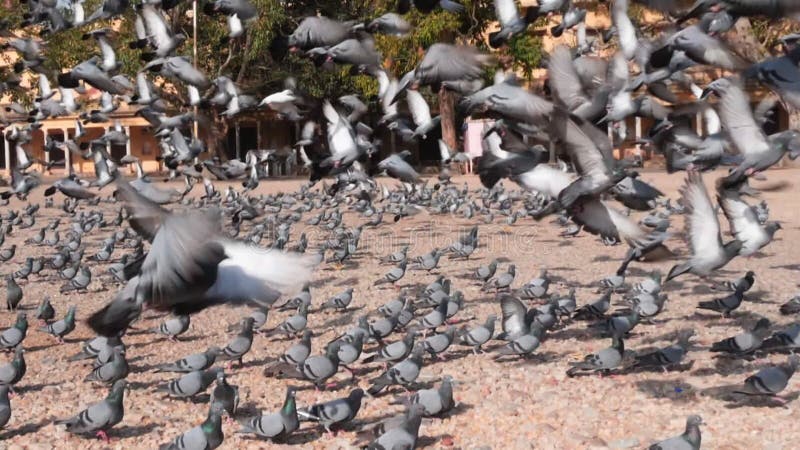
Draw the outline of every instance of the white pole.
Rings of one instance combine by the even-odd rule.
[[[637,142],[635,146],[637,155],[641,155],[641,146],[639,142],[642,136],[642,121],[640,116],[635,116],[635,138]]]
[[[131,155],[131,133],[130,126],[124,126],[125,132],[128,137],[127,141],[126,142],[126,155],[129,156]]]
[[[44,142],[43,147],[44,159],[46,163],[50,163],[50,155],[48,150],[47,152],[47,139],[49,130],[46,128],[42,128]]]
[[[71,153],[68,148],[67,149],[65,145],[64,153],[65,157],[65,168],[67,175],[71,175],[73,172],[71,164]],[[64,139],[64,143],[66,143],[68,139],[68,128],[62,129]]]
[[[197,0],[193,0],[193,12],[192,16],[193,28],[193,63],[195,70],[197,67],[198,56],[197,51],[197,25],[198,7]],[[194,115],[195,115],[193,125],[193,137],[197,140],[199,131],[197,119],[198,107],[195,105],[193,109]]]
[[[5,167],[6,171],[10,174],[11,172],[10,149],[9,142],[6,138],[5,133],[3,133],[4,149]]]

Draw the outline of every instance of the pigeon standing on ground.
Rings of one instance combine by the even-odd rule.
[[[400,422],[397,426],[387,430],[373,442],[366,447],[369,449],[411,449],[416,448],[420,425],[424,408],[422,405],[416,404],[408,407],[407,411]]]
[[[728,318],[734,310],[738,309],[743,300],[744,286],[741,286],[731,294],[725,297],[716,299],[709,301],[701,301],[696,308],[710,310],[722,313],[723,317]]]
[[[224,439],[221,416],[223,412],[220,404],[211,404],[209,410],[207,417],[203,423],[189,430],[176,438],[171,442],[160,446],[158,450],[181,450],[198,449],[211,450],[215,449],[221,445]]]
[[[49,297],[45,297],[37,308],[35,318],[39,320],[42,324],[48,324],[55,316],[55,311],[52,305],[51,305]]]
[[[125,350],[123,346],[118,346],[114,348],[112,359],[108,362],[94,369],[85,379],[85,381],[95,381],[110,384],[112,384],[118,380],[126,378],[129,373],[129,366],[125,357]]]
[[[241,433],[252,433],[258,436],[278,442],[282,442],[299,427],[299,421],[296,406],[296,389],[290,386],[287,391],[283,406],[279,412],[268,415],[257,416],[246,419],[240,422],[242,426]]]
[[[92,405],[75,416],[67,419],[54,421],[58,425],[64,424],[70,433],[95,433],[102,438],[108,443],[109,441],[107,434],[108,430],[123,420],[124,412],[124,407],[123,405],[124,393],[127,383],[125,380],[119,380],[114,383],[105,399]]]
[[[76,308],[74,305],[69,307],[68,311],[64,318],[40,328],[40,330],[56,337],[60,345],[64,343],[64,337],[72,332],[75,328],[75,318]]]
[[[253,337],[254,333],[252,325],[254,321],[252,317],[247,317],[240,322],[242,327],[240,333],[229,342],[222,350],[221,354],[219,355],[221,360],[231,361],[237,360],[240,366],[243,364],[243,356],[250,351],[253,341]]]
[[[340,427],[353,420],[360,410],[363,398],[365,394],[362,389],[353,389],[347,397],[340,398],[323,403],[313,405],[307,409],[298,411],[298,415],[305,420],[311,420],[319,423],[325,428],[326,432],[331,433],[331,428],[335,427]]]
[[[710,349],[711,352],[722,352],[737,355],[745,355],[753,352],[759,349],[766,338],[769,334],[771,322],[765,318],[760,318],[751,330],[740,333],[732,337],[713,343]]]
[[[6,277],[7,286],[6,287],[6,301],[7,309],[10,311],[16,310],[23,298],[23,291],[17,283],[13,276],[9,274]]]
[[[166,336],[171,341],[175,341],[182,334],[187,331],[190,325],[190,315],[178,315],[162,322],[160,325],[152,330],[154,332]]]
[[[222,371],[222,368],[211,368],[204,371],[195,371],[187,373],[179,378],[159,387],[157,390],[167,392],[170,396],[177,397],[191,397],[205,391],[215,381],[218,372]]]
[[[0,385],[0,429],[3,429],[8,423],[10,419],[12,414],[12,410],[9,397],[9,387]]]
[[[24,348],[20,345],[16,347],[13,359],[8,363],[0,366],[0,385],[7,386],[13,390],[13,386],[19,382],[23,378],[27,371],[27,365],[24,356]]]
[[[608,373],[612,370],[618,368],[621,364],[623,360],[624,348],[624,344],[621,337],[612,337],[612,346],[602,350],[597,353],[588,355],[582,361],[569,363],[572,367],[567,371],[567,375],[571,377],[583,372],[599,372]]]
[[[420,373],[423,362],[423,347],[418,344],[407,358],[394,365],[380,376],[372,380],[372,385],[367,391],[371,396],[375,396],[387,387],[396,384],[406,387],[415,382]]]
[[[700,425],[705,424],[699,415],[692,415],[687,418],[685,432],[682,434],[654,444],[649,447],[649,450],[700,450],[701,446],[701,438]]]
[[[780,365],[767,367],[760,370],[755,374],[746,379],[743,386],[733,392],[754,396],[769,396],[784,404],[786,401],[777,395],[786,388],[790,380],[800,365],[800,356],[796,355],[790,355],[786,363]]]
[[[230,385],[227,381],[224,371],[218,371],[216,375],[216,385],[211,394],[210,401],[211,404],[218,403],[231,419],[235,419],[239,401],[238,387]]]
[[[160,365],[156,367],[156,372],[176,372],[185,373],[205,370],[212,366],[221,352],[221,349],[215,346],[211,346],[205,351],[201,353],[192,354],[172,363]]]
[[[11,327],[3,331],[0,335],[0,346],[6,350],[14,348],[24,340],[26,336],[28,325],[26,313],[22,312],[17,314],[15,324]]]

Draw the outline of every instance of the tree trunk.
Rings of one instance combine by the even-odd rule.
[[[452,93],[441,87],[439,93],[439,112],[441,120],[442,140],[452,149],[457,149],[457,137],[455,123],[454,99]]]

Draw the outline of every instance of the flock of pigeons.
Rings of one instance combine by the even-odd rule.
[[[523,88],[513,75],[499,70],[492,85],[482,79],[494,59],[474,46],[437,43],[429,47],[417,68],[397,79],[384,67],[373,37],[377,33],[401,37],[413,29],[402,15],[414,8],[425,14],[438,8],[461,15],[465,7],[452,0],[400,0],[398,10],[367,21],[342,21],[320,16],[303,17],[290,36],[278,36],[271,47],[301,54],[323,68],[343,64],[378,81],[377,118],[356,94],[334,99],[310,99],[290,79],[283,90],[258,101],[225,76],[211,80],[178,52],[187,36],[171,31],[164,12],[181,5],[182,0],[107,0],[86,18],[81,0],[27,0],[24,24],[1,24],[3,47],[18,52],[14,73],[2,80],[0,91],[19,89],[22,72],[38,75],[38,93],[31,108],[12,103],[3,124],[16,159],[9,188],[1,193],[0,256],[5,273],[7,308],[16,311],[24,297],[24,279],[51,274],[66,280],[60,293],[84,292],[96,277],[121,286],[112,301],[86,319],[96,334],[71,360],[92,359],[94,368],[85,379],[110,385],[108,396],[74,416],[57,422],[73,433],[105,435],[123,419],[128,364],[123,339],[145,308],[173,314],[154,331],[175,340],[189,328],[191,314],[225,303],[253,307],[230,342],[158,367],[157,371],[181,374],[158,389],[173,397],[196,397],[213,386],[207,419],[161,448],[212,449],[223,443],[222,416],[238,419],[243,432],[283,442],[306,421],[318,422],[326,431],[347,426],[359,413],[363,396],[379,396],[398,387],[414,389],[401,416],[370,428],[375,435],[366,448],[405,449],[416,447],[422,418],[448,414],[454,407],[452,378],[424,390],[417,381],[429,358],[443,358],[452,345],[468,346],[476,355],[494,340],[504,343],[491,351],[499,359],[531,357],[553,330],[589,320],[589,331],[611,338],[611,346],[570,365],[568,376],[680,367],[690,349],[691,332],[679,332],[673,345],[627,360],[623,341],[631,330],[661,314],[667,301],[666,282],[684,274],[709,277],[736,257],[756,254],[769,244],[781,224],[769,221],[767,203],[752,205],[744,199],[757,194],[747,181],[800,149],[800,136],[794,129],[767,136],[762,130],[778,100],[800,108],[800,35],[784,36],[785,55],[756,62],[743,60],[720,38],[742,17],[790,18],[800,14],[800,3],[792,0],[698,0],[688,12],[669,0],[637,0],[676,24],[674,32],[647,37],[628,16],[628,0],[615,0],[608,6],[613,24],[602,39],[616,40],[618,51],[607,58],[595,55],[597,39],[586,34],[585,11],[568,0],[541,0],[521,14],[513,0],[493,0],[500,27],[488,36],[491,47],[503,46],[540,17],[561,21],[550,31],[555,37],[575,28],[577,47],[557,46],[547,58],[547,95]],[[307,318],[313,307],[309,288],[316,267],[324,262],[342,269],[357,252],[363,229],[384,226],[384,213],[398,221],[424,211],[493,223],[498,215],[510,226],[520,219],[556,216],[566,237],[585,231],[599,236],[606,245],[627,244],[628,251],[617,273],[600,281],[601,298],[578,307],[573,289],[567,296],[551,295],[548,272],[516,289],[514,264],[499,272],[497,259],[474,270],[483,291],[497,292],[502,331],[495,333],[495,314],[458,329],[451,323],[468,320],[469,301],[443,274],[419,291],[405,290],[313,354]],[[332,176],[335,184],[286,194],[250,196],[263,177],[270,152],[249,152],[245,162],[209,158],[198,164],[205,151],[203,142],[184,133],[198,117],[166,102],[153,75],[185,91],[186,104],[230,117],[264,106],[303,126],[295,149],[314,182]],[[466,160],[441,140],[442,168],[437,184],[430,188],[408,161],[409,152],[393,154],[373,164],[382,147],[372,128],[384,127],[409,142],[439,135],[440,125],[420,89],[455,91],[462,112],[496,119],[483,136],[484,154],[477,166],[484,189],[473,191],[450,183],[449,165]],[[341,389],[333,378],[343,369],[354,377],[373,361],[385,368],[367,390],[355,389],[338,400],[298,409],[293,386],[287,389],[284,406],[277,413],[246,418],[237,413],[238,389],[226,381],[226,373],[243,360],[258,333],[301,338],[265,369],[265,375],[296,378],[322,389]],[[40,204],[9,207],[12,196],[24,201],[41,182],[25,146],[45,119],[77,115],[76,135],[62,143],[47,139],[45,151],[58,148],[93,162],[96,176],[90,181],[72,173],[47,188],[44,208],[59,209],[61,216],[41,225]],[[187,180],[184,192],[159,188],[132,157],[114,160],[106,149],[130,139],[119,124],[97,139],[84,139],[84,124],[109,122],[121,102],[136,106],[160,142],[161,158],[172,174]],[[676,205],[632,170],[638,161],[613,159],[613,147],[628,136],[624,121],[633,115],[654,120],[645,143],[666,158],[668,172],[688,172]],[[380,260],[394,266],[374,284],[400,286],[408,270],[437,271],[444,257],[468,259],[479,247],[478,225],[450,245],[413,258],[406,247]],[[101,54],[57,74],[57,90],[52,90],[42,43],[32,32],[52,33],[84,26],[84,39],[96,41]],[[770,322],[763,318],[753,329],[714,344],[709,350],[747,358],[800,347],[800,323],[770,334]],[[0,425],[11,417],[10,393],[25,374],[24,344],[29,315],[20,311],[13,326],[0,333],[0,345],[15,356],[0,368]],[[625,283],[629,264],[669,257],[670,217],[684,214],[689,257],[662,277],[658,273],[634,283]],[[780,399],[800,361],[792,355],[785,364],[765,367],[746,379],[732,394]],[[135,39],[126,44],[141,51],[142,64],[133,82],[121,73],[114,49],[114,30],[99,25],[135,11]],[[230,39],[240,39],[259,12],[248,0],[215,0],[204,3],[204,12],[227,17]],[[740,307],[756,276],[750,271],[743,278],[714,286],[727,294],[697,306],[729,316]],[[61,320],[46,297],[35,311],[43,331],[62,341],[77,325],[74,305]],[[17,245],[2,246],[8,234],[38,225],[42,228],[25,243],[52,249],[52,258],[27,256],[17,270]],[[700,448],[702,418],[689,416],[684,434],[653,445],[657,449]],[[700,89],[690,74],[694,66],[712,66],[729,74]],[[303,220],[331,236],[320,243],[292,235],[291,226]],[[776,93],[752,109],[743,83],[759,82]],[[349,288],[318,306],[340,313],[349,309],[356,293]],[[715,183],[716,203],[709,194],[700,173],[723,165],[732,169]],[[87,235],[111,231],[96,253],[85,256]],[[96,110],[75,100],[90,87],[103,93]],[[381,171],[403,182],[397,190],[378,185],[371,176]],[[243,190],[216,191],[212,176],[218,180],[242,179]],[[268,331],[264,328],[271,310],[296,311]],[[611,295],[626,291],[627,311],[611,313]],[[138,178],[123,182],[119,167],[136,163]],[[722,210],[734,238],[726,242],[716,209]],[[784,315],[800,312],[800,298],[781,306]],[[699,112],[704,117],[705,131],[699,134],[690,123]],[[511,178],[523,191],[505,190],[499,180]],[[347,228],[344,210],[350,210],[360,224]],[[104,204],[119,205],[115,218],[105,217]],[[549,166],[551,146],[555,148],[561,167]],[[186,196],[200,180],[204,195]],[[52,200],[57,191],[66,197],[60,207]],[[632,211],[648,212],[637,222]],[[100,195],[111,184],[115,195]]]

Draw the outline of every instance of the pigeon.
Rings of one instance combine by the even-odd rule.
[[[719,285],[713,285],[711,289],[721,289],[731,291],[735,291],[741,287],[745,293],[751,289],[755,282],[755,273],[752,271],[748,271],[744,276],[733,281],[727,281]]]
[[[416,331],[409,331],[401,340],[385,345],[375,354],[363,359],[363,363],[376,362],[383,362],[385,363],[398,361],[406,358],[410,353],[414,347],[415,340],[417,333]]]
[[[509,356],[526,357],[536,350],[540,345],[540,339],[542,336],[543,331],[537,326],[533,326],[528,333],[524,334],[509,342],[505,346],[501,347],[496,350],[496,359],[505,356]]]
[[[489,315],[484,323],[471,329],[462,329],[459,333],[459,344],[471,346],[474,354],[478,354],[478,351],[482,351],[482,346],[492,338],[494,334],[494,325],[497,319],[496,315]]]
[[[608,335],[615,337],[622,337],[629,333],[635,327],[641,322],[641,315],[639,310],[634,308],[631,314],[614,316],[601,323],[595,325],[600,328]]]
[[[407,261],[403,260],[396,267],[392,269],[384,275],[381,279],[377,280],[372,284],[376,286],[381,284],[388,283],[394,284],[404,277],[406,270],[407,265]]]
[[[170,341],[176,341],[179,336],[188,330],[190,323],[190,315],[179,315],[163,322],[157,327],[152,330],[153,332],[167,336]]]
[[[688,331],[680,332],[678,336],[678,342],[672,345],[665,347],[653,352],[635,356],[635,367],[659,367],[665,369],[679,365],[688,351],[690,343],[689,341],[694,333],[693,329]]]
[[[445,374],[438,388],[419,390],[409,398],[410,404],[423,406],[422,416],[426,417],[439,417],[449,412],[455,405],[453,397],[453,380],[451,376]]]
[[[338,372],[339,360],[338,354],[341,344],[335,341],[327,345],[325,354],[312,356],[306,359],[299,366],[300,373],[308,380],[313,382],[318,388],[324,384],[326,380],[332,377]]]
[[[651,445],[648,450],[699,450],[701,447],[701,438],[700,425],[705,424],[699,415],[692,415],[687,418],[685,430],[683,434],[668,439]]]
[[[786,388],[791,378],[800,365],[800,357],[796,355],[791,355],[785,364],[767,367],[760,370],[755,374],[746,379],[743,386],[733,392],[755,396],[769,396],[781,402],[785,402],[777,395]]]
[[[229,361],[238,360],[239,364],[242,365],[244,355],[250,351],[253,341],[253,334],[254,334],[252,325],[254,321],[252,317],[247,317],[241,321],[242,328],[238,335],[233,338],[222,350],[219,356],[220,359]]]
[[[27,371],[27,366],[24,357],[24,349],[20,344],[15,350],[13,359],[8,363],[0,366],[0,385],[12,387],[11,388],[23,378]]]
[[[730,225],[733,236],[743,244],[738,255],[747,256],[752,255],[759,251],[772,241],[776,231],[782,228],[780,222],[769,222],[762,226],[759,221],[755,211],[751,206],[742,200],[738,190],[726,189],[718,189],[717,200]]]
[[[311,340],[312,334],[311,330],[306,329],[303,333],[302,337],[299,342],[288,348],[279,358],[280,361],[293,366],[296,367],[301,364],[307,359],[311,352]]]
[[[41,322],[46,324],[50,322],[55,316],[55,311],[52,305],[51,305],[49,297],[45,297],[37,308],[35,318]]]
[[[701,301],[696,308],[710,310],[722,313],[722,316],[726,318],[730,317],[731,313],[741,305],[743,299],[744,289],[743,285],[731,294],[725,297],[716,299],[709,301]]]
[[[76,308],[74,305],[69,307],[67,313],[64,318],[40,328],[39,331],[45,332],[54,336],[55,336],[60,344],[64,343],[64,337],[72,332],[75,328],[75,316]]]
[[[375,450],[384,449],[412,449],[416,447],[424,406],[418,404],[409,406],[404,415],[397,426],[387,430],[373,442],[366,446],[367,449]]]
[[[797,323],[793,323],[783,330],[776,332],[764,341],[761,348],[766,351],[776,351],[793,350],[800,347],[800,324]]]
[[[299,422],[295,399],[296,389],[292,387],[288,387],[283,406],[279,412],[268,415],[257,416],[246,419],[240,422],[242,428],[240,433],[253,433],[260,437],[267,438],[276,442],[282,442],[299,427]]]
[[[513,282],[516,274],[516,269],[514,264],[510,264],[506,272],[496,275],[485,283],[481,289],[483,292],[491,288],[495,288],[495,291],[508,290]]]
[[[417,344],[407,358],[395,364],[378,377],[371,380],[372,385],[367,391],[371,396],[375,396],[389,386],[397,384],[406,387],[414,383],[419,375],[423,364],[423,354],[424,350],[422,346]]]
[[[211,346],[206,351],[189,355],[172,363],[160,365],[156,367],[156,372],[172,372],[187,373],[195,371],[202,371],[207,369],[213,365],[217,358],[221,353],[221,349],[215,346]]]
[[[526,284],[519,290],[518,295],[524,299],[536,299],[543,298],[547,293],[550,283],[547,270],[543,268],[538,277],[533,279]]]
[[[475,278],[484,283],[485,283],[494,276],[497,268],[498,263],[497,259],[493,259],[488,265],[478,267],[474,274]]]
[[[101,365],[109,361],[111,356],[112,356],[114,347],[123,345],[121,339],[117,336],[109,338],[104,336],[98,336],[83,343],[82,348],[80,352],[68,358],[68,361],[76,361],[88,359],[102,359]]]
[[[597,372],[608,373],[617,368],[622,364],[624,352],[624,343],[622,338],[616,336],[612,338],[612,346],[604,349],[596,353],[585,356],[583,360],[578,362],[570,362],[571,367],[567,372],[567,376],[572,377],[585,372]]]
[[[332,433],[331,428],[336,427],[340,427],[353,420],[360,410],[363,398],[365,394],[363,390],[358,388],[351,391],[347,397],[339,398],[323,403],[313,405],[306,409],[298,410],[298,415],[304,419],[314,421],[320,423],[328,433]]]
[[[181,214],[170,213],[142,196],[126,183],[117,182],[117,195],[124,200],[130,214],[129,221],[134,229],[152,241],[152,246],[143,263],[139,275],[129,280],[128,285],[115,299],[90,317],[88,323],[96,333],[109,336],[119,333],[131,322],[131,310],[145,303],[158,310],[170,310],[176,314],[190,314],[223,302],[237,302],[271,304],[284,292],[288,292],[307,283],[319,257],[259,249],[220,236],[218,213],[213,211],[202,212],[192,211]],[[196,236],[204,236],[202,241],[197,240]]]
[[[307,324],[308,305],[300,304],[298,308],[297,314],[289,317],[280,324],[267,335],[272,335],[278,333],[282,333],[288,336],[296,335],[302,332],[306,328]]]
[[[381,258],[380,262],[383,264],[397,264],[402,262],[406,260],[409,247],[408,245],[404,245],[400,250]]]
[[[77,434],[94,433],[108,443],[109,439],[107,433],[110,429],[122,421],[124,414],[124,394],[127,384],[126,380],[118,380],[112,386],[106,398],[90,406],[75,416],[66,419],[56,420],[55,425],[65,425],[68,432]]]
[[[740,333],[732,337],[713,343],[710,349],[711,352],[722,352],[737,355],[745,355],[753,352],[759,349],[769,334],[769,329],[771,325],[770,319],[760,318],[756,323],[751,330]]]
[[[0,385],[0,429],[5,428],[11,418],[12,412],[11,406],[9,398],[9,387]]]
[[[700,173],[692,170],[687,175],[687,179],[681,190],[682,198],[688,214],[685,233],[689,241],[692,257],[685,263],[673,266],[670,270],[666,282],[685,273],[691,273],[701,276],[708,276],[714,271],[724,266],[741,251],[743,243],[737,239],[724,244],[722,242],[719,221],[707,192]]]
[[[216,385],[211,394],[210,401],[211,404],[219,404],[227,413],[230,418],[235,418],[239,402],[238,387],[228,384],[223,370],[216,373]]]
[[[788,301],[780,306],[779,311],[784,315],[790,315],[800,313],[800,296],[796,295]]]
[[[210,368],[203,371],[194,371],[186,374],[175,380],[171,381],[167,384],[158,387],[158,391],[166,392],[173,397],[191,397],[206,391],[209,386],[215,381],[218,372],[222,371],[222,368]]]
[[[347,288],[346,290],[332,297],[323,304],[322,309],[331,307],[340,310],[346,310],[350,304],[352,300],[354,288]]]
[[[129,366],[125,357],[125,349],[121,345],[114,348],[112,360],[96,368],[86,377],[84,381],[95,381],[108,384],[112,384],[118,380],[125,379],[129,373]]]
[[[610,308],[611,291],[607,290],[599,299],[592,303],[585,305],[580,308],[579,307],[571,317],[575,320],[600,320],[605,319],[605,315]]]
[[[202,424],[191,429],[182,434],[169,443],[160,446],[158,450],[181,450],[198,449],[211,450],[215,449],[221,445],[224,439],[221,416],[223,412],[221,405],[211,403],[207,417]]]
[[[424,349],[433,357],[441,358],[441,354],[447,350],[453,342],[455,338],[456,330],[454,326],[449,326],[443,333],[437,334],[427,337],[422,343]]]
[[[6,289],[6,301],[7,309],[10,311],[16,310],[23,298],[23,291],[17,283],[13,276],[9,274],[10,275],[6,275],[6,280],[7,284]]]

